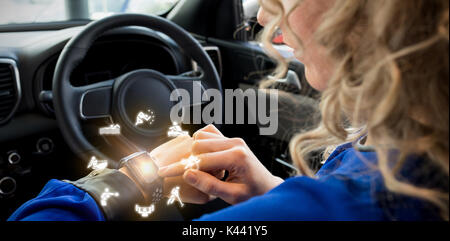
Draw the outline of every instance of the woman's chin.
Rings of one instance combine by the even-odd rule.
[[[312,71],[308,68],[306,64],[305,65],[305,76],[307,81],[311,87],[320,92],[324,91],[326,88],[326,83],[320,79],[317,73],[317,71]]]

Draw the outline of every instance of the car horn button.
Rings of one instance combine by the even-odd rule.
[[[170,96],[176,88],[172,81],[159,72],[152,70],[136,70],[120,77],[116,80],[114,88],[113,115],[114,119],[118,121],[125,130],[145,136],[160,136],[165,134],[167,127],[171,123],[170,116],[170,111],[175,103],[170,100]]]

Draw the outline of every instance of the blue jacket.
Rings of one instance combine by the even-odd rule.
[[[438,211],[431,205],[416,199],[393,194],[386,190],[381,174],[373,166],[377,160],[375,152],[357,152],[350,143],[338,147],[331,155],[314,179],[306,177],[292,177],[264,195],[255,197],[247,201],[201,217],[199,221],[240,221],[263,220],[402,220],[420,220],[439,219]],[[55,180],[51,180],[37,197],[22,205],[9,219],[10,221],[21,220],[76,220],[105,221],[105,216],[100,206],[89,194],[69,183]],[[419,167],[417,163],[413,162],[414,167]]]

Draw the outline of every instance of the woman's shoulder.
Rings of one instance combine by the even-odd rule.
[[[375,209],[382,215],[382,219],[389,220],[433,220],[440,219],[437,209],[430,204],[416,198],[392,192],[386,187],[383,177],[378,168],[378,162],[376,152],[367,150],[361,151],[350,144],[346,144],[337,148],[319,171],[311,182],[338,197],[345,197],[345,199],[357,207],[370,207]],[[439,171],[424,173],[419,170],[433,170],[429,166],[431,162],[425,158],[416,156],[412,156],[405,160],[403,167],[399,172],[399,178],[403,181],[420,186],[425,186],[431,188],[439,188],[448,191],[448,182],[441,182],[442,178],[437,178]],[[286,184],[301,187],[304,182],[303,177],[292,177]],[[307,184],[311,186],[315,185]]]
[[[372,175],[376,174],[377,156],[375,152],[367,149],[364,151],[360,151],[355,148],[352,143],[348,143],[343,145],[339,146],[331,153],[329,157],[324,163],[324,164],[317,173],[315,177],[321,177],[326,176],[331,174],[356,177],[356,178],[365,175]]]

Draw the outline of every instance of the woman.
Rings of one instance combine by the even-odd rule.
[[[178,138],[156,149],[153,154],[160,168],[158,175],[165,177],[166,187],[181,183],[181,196],[185,202],[204,203],[215,197],[221,198],[234,206],[199,218],[202,220],[448,220],[449,149],[448,76],[449,9],[447,0],[262,0],[258,20],[264,27],[263,42],[268,50],[280,63],[277,73],[281,76],[286,72],[286,62],[269,43],[278,26],[283,33],[284,41],[295,50],[295,57],[305,64],[307,81],[316,89],[322,92],[321,107],[322,121],[317,129],[295,136],[290,145],[290,155],[301,173],[285,181],[273,175],[260,163],[242,139],[224,137],[215,127],[209,126],[195,133],[193,138]],[[80,189],[65,183],[49,183],[52,188],[20,208],[10,220],[30,220],[52,214],[40,207],[71,192],[72,202],[60,206],[69,207],[80,205],[84,211],[72,208],[59,213],[75,219],[104,220],[101,209],[83,189],[82,185],[75,183]],[[308,167],[307,155],[326,146],[324,165],[316,174]],[[200,160],[199,168],[185,170],[185,163],[179,160],[192,153]],[[222,170],[228,170],[229,175],[225,181],[220,180]],[[165,155],[174,152],[179,156]],[[126,170],[120,170],[129,176]]]

